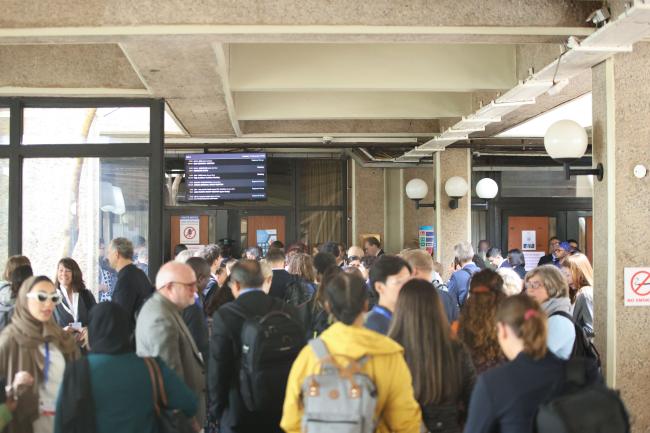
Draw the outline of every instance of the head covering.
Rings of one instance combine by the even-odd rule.
[[[560,248],[568,252],[570,252],[572,249],[569,243],[565,241],[563,243],[562,241],[559,245]]]
[[[36,349],[35,353],[38,353],[37,360],[38,365],[42,367],[44,360],[42,355],[38,349],[40,345],[46,342],[55,344],[66,357],[77,353],[78,349],[74,337],[62,330],[57,324],[53,316],[46,322],[42,322],[33,317],[29,311],[27,295],[35,285],[44,281],[52,284],[51,280],[45,276],[29,277],[22,285],[17,296],[15,308],[12,318],[11,326],[7,328],[10,331],[21,347],[29,349]]]
[[[106,302],[96,305],[91,311],[88,329],[89,345],[92,353],[113,354],[113,355],[126,353],[131,351],[130,342],[130,321],[127,313],[120,305],[110,302]]]

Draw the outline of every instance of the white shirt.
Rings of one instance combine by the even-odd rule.
[[[79,292],[73,292],[72,296],[72,300],[69,298],[67,288],[62,286],[59,290],[60,294],[64,297],[65,301],[60,304],[73,318],[73,322],[78,322],[78,312]]]
[[[33,422],[33,431],[40,433],[50,433],[54,431],[54,416],[52,415],[56,409],[56,403],[65,368],[65,359],[62,353],[54,343],[49,343],[49,357],[48,378],[47,382],[44,381],[39,384],[39,409],[40,417]],[[45,344],[41,344],[38,350],[46,357]]]

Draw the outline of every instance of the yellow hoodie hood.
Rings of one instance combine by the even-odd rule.
[[[388,337],[363,327],[345,325],[345,324],[338,322],[331,325],[320,337],[325,342],[327,347],[331,354],[343,355],[355,359],[368,355],[372,356],[379,355],[402,354],[403,350],[402,346]]]

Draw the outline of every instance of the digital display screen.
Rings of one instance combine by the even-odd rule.
[[[266,169],[266,153],[224,153],[222,154],[186,154],[185,162],[186,201],[187,201],[266,200],[266,184],[267,180]]]

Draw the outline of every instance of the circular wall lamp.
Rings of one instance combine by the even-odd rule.
[[[488,210],[488,200],[495,198],[497,196],[499,189],[498,184],[493,179],[489,178],[483,178],[477,182],[476,189],[476,193],[479,198],[485,200],[484,202],[472,202],[472,208],[481,209]]]
[[[575,161],[583,157],[586,152],[588,144],[588,139],[587,134],[584,128],[576,122],[572,120],[561,120],[552,124],[548,129],[544,137],[544,144],[546,151],[551,158],[563,164],[567,181],[571,176],[590,175],[594,175],[601,182],[604,174],[604,168],[600,162],[596,168],[584,169],[571,169],[570,164]]]
[[[459,199],[466,195],[469,188],[467,182],[461,177],[457,176],[453,176],[445,182],[445,191],[451,199],[448,206],[452,209],[457,209]]]

